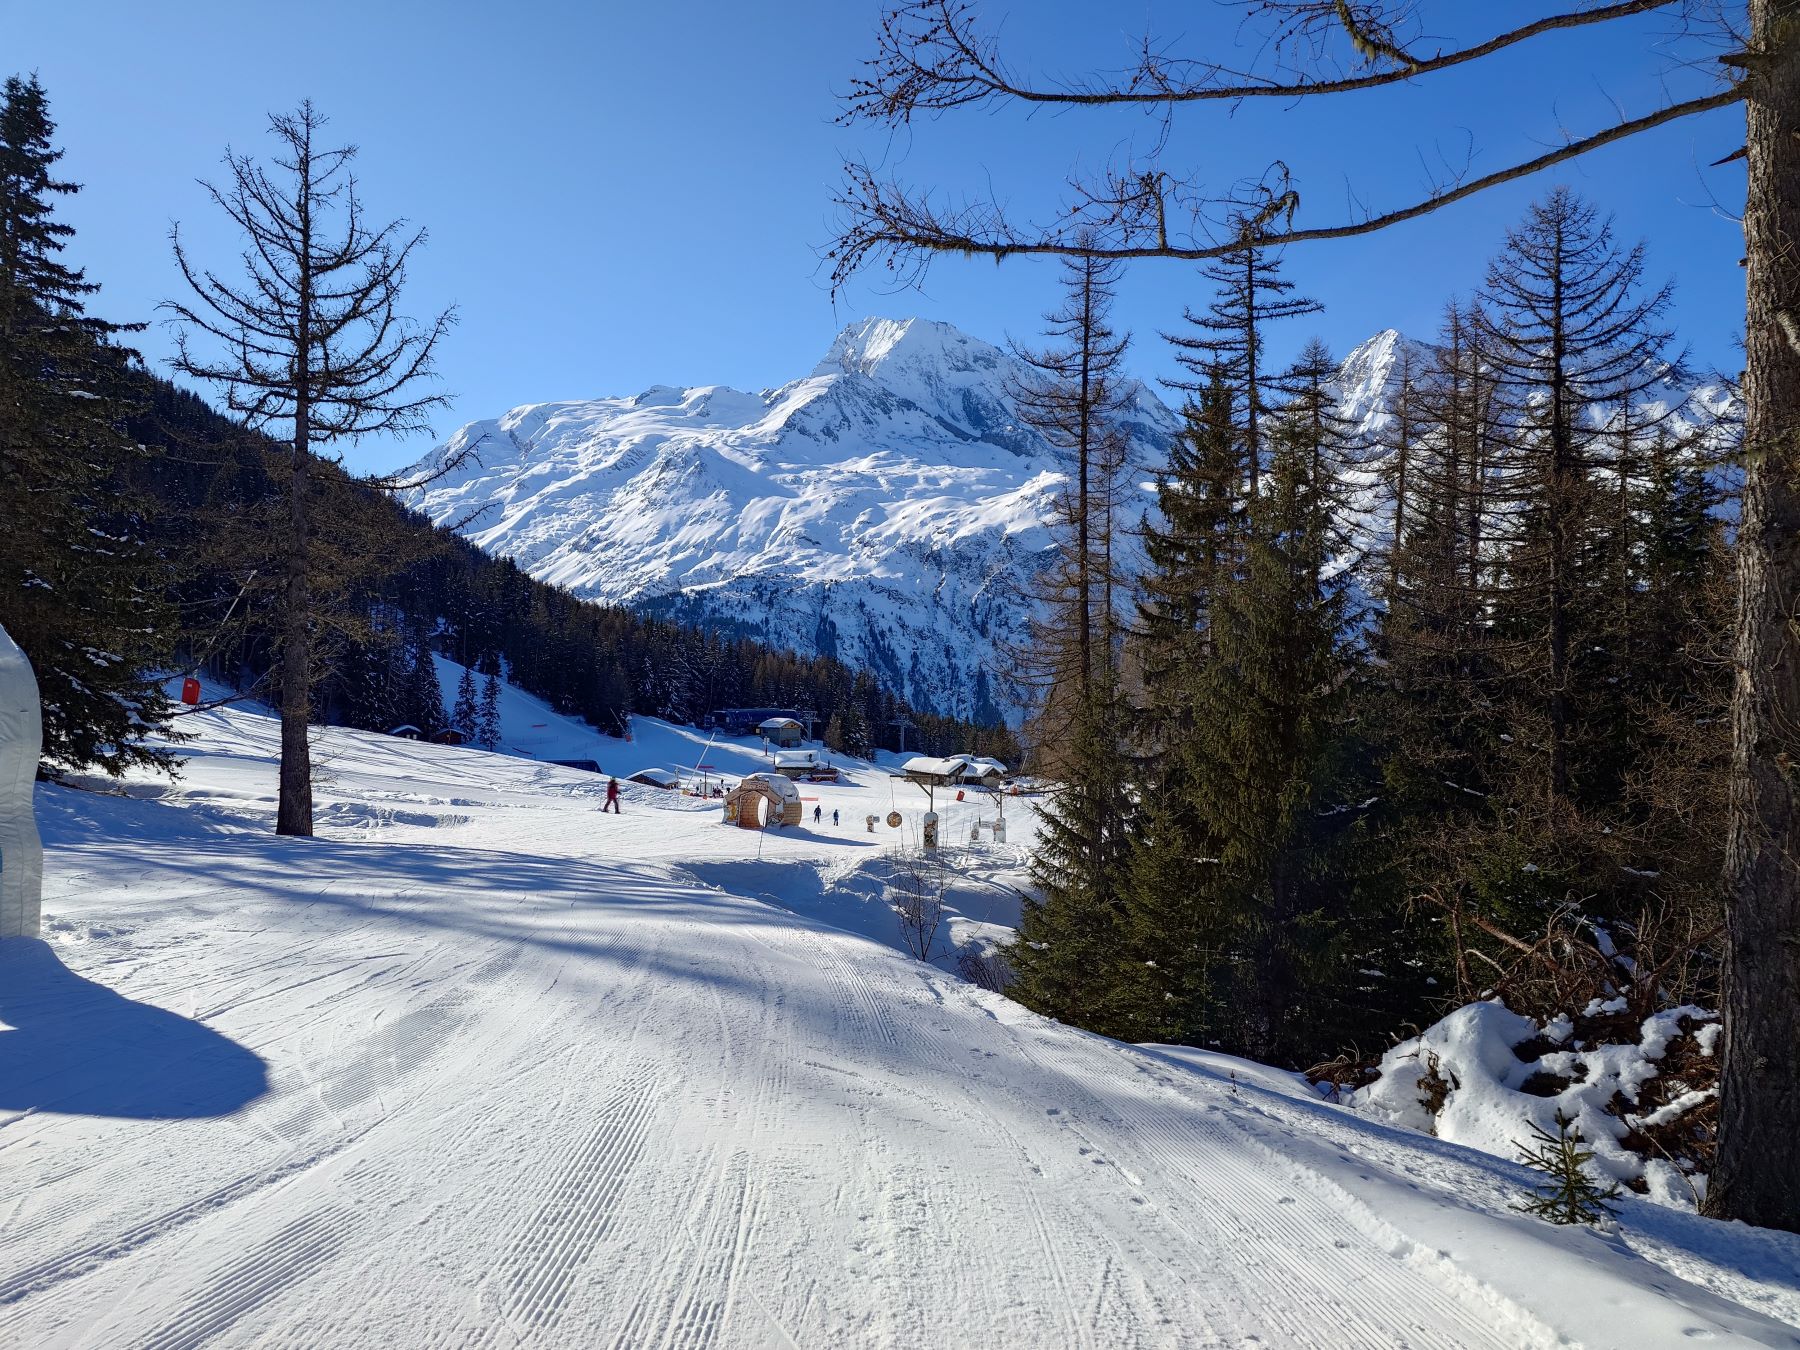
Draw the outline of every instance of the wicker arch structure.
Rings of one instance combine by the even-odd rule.
[[[724,823],[747,829],[761,828],[764,824],[785,826],[801,824],[802,806],[798,789],[792,781],[783,776],[759,773],[747,776],[725,796],[723,817]],[[766,822],[763,806],[766,802]]]

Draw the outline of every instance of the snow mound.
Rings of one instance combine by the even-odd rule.
[[[1578,1021],[1584,1031],[1599,1024],[1612,1032],[1601,1040],[1576,1035],[1578,1020],[1563,1015],[1541,1024],[1492,1000],[1460,1007],[1417,1037],[1392,1047],[1381,1060],[1375,1081],[1349,1095],[1344,1103],[1357,1112],[1513,1160],[1532,1139],[1533,1127],[1556,1135],[1559,1117],[1572,1123],[1594,1155],[1587,1169],[1598,1183],[1621,1182],[1665,1205],[1691,1208],[1703,1192],[1704,1176],[1691,1175],[1665,1157],[1646,1157],[1646,1132],[1669,1126],[1713,1099],[1713,1086],[1663,1074],[1672,1042],[1684,1037],[1701,1058],[1711,1060],[1717,1014],[1688,1004],[1658,1012],[1641,1021],[1624,1016],[1624,1000],[1590,1005]]]

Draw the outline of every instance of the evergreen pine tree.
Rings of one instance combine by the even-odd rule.
[[[31,659],[40,688],[45,761],[69,767],[96,766],[116,774],[133,765],[167,766],[170,754],[143,744],[145,732],[168,729],[172,707],[150,672],[170,666],[176,626],[164,590],[165,567],[146,546],[143,507],[133,479],[140,453],[123,425],[133,403],[132,353],[116,343],[125,328],[86,314],[85,303],[99,288],[58,258],[74,231],[55,217],[56,198],[79,190],[56,176],[57,151],[45,93],[37,80],[12,77],[0,92],[0,471],[11,505],[0,539],[0,623]]]
[[[1175,716],[1184,675],[1203,658],[1211,595],[1224,572],[1236,564],[1231,552],[1234,513],[1242,508],[1243,494],[1237,473],[1242,454],[1232,419],[1232,394],[1220,371],[1184,409],[1183,427],[1170,446],[1168,465],[1157,477],[1158,519],[1146,522],[1143,532],[1147,569],[1140,582],[1136,642],[1150,713],[1156,719]]]
[[[312,834],[310,735],[314,688],[326,667],[315,647],[321,625],[315,573],[321,523],[330,520],[330,495],[342,493],[343,478],[315,459],[333,443],[373,434],[422,430],[445,396],[422,392],[419,382],[432,374],[435,348],[454,320],[450,311],[421,326],[398,312],[408,263],[425,233],[405,234],[401,221],[373,228],[361,208],[358,182],[349,169],[356,148],[321,146],[324,117],[308,101],[292,114],[271,116],[270,129],[282,148],[271,171],[246,156],[226,154],[229,185],[208,192],[248,241],[240,256],[246,276],[234,285],[190,257],[178,228],[172,233],[175,259],[192,293],[191,300],[166,302],[180,326],[175,369],[220,388],[230,409],[255,430],[278,434],[288,449],[281,476],[281,583],[274,602],[281,610],[281,736],[276,831],[287,836]],[[365,494],[421,485],[388,478],[364,480]],[[189,344],[196,338],[213,342],[217,355],[204,357]],[[436,473],[448,472],[459,456],[441,457]]]
[[[1412,342],[1401,339],[1392,376],[1393,392],[1385,419],[1374,440],[1381,457],[1377,483],[1386,505],[1385,537],[1371,552],[1370,561],[1380,563],[1380,581],[1371,585],[1389,605],[1399,584],[1399,564],[1408,527],[1408,511],[1418,487],[1413,471],[1428,425],[1425,401],[1421,395],[1422,372],[1420,355]]]
[[[1508,695],[1522,717],[1513,744],[1536,746],[1544,808],[1552,813],[1589,803],[1606,790],[1605,748],[1580,743],[1585,729],[1603,726],[1603,718],[1587,716],[1610,672],[1595,672],[1586,657],[1600,645],[1595,606],[1617,601],[1594,543],[1610,531],[1599,472],[1608,454],[1606,408],[1634,402],[1674,366],[1662,318],[1671,297],[1668,287],[1643,294],[1643,245],[1622,249],[1595,209],[1562,186],[1532,206],[1489,269],[1478,316],[1486,360],[1513,413],[1495,488],[1511,501],[1494,609],[1513,659]]]
[[[1281,259],[1273,250],[1246,246],[1202,267],[1201,274],[1216,286],[1215,297],[1204,311],[1184,310],[1187,330],[1163,336],[1175,349],[1176,358],[1192,375],[1173,386],[1196,394],[1218,381],[1231,392],[1231,420],[1238,431],[1243,460],[1240,472],[1254,494],[1268,450],[1265,426],[1280,391],[1280,380],[1268,366],[1266,325],[1319,312],[1323,307],[1314,299],[1293,295],[1294,284],[1281,276]]]
[[[497,661],[491,655],[483,663],[484,673],[476,722],[476,739],[483,748],[494,750],[499,747],[501,739],[500,683],[497,671]]]
[[[1194,875],[1213,851],[1195,803],[1197,692],[1212,654],[1210,630],[1217,596],[1239,569],[1244,542],[1243,453],[1229,386],[1221,370],[1184,409],[1184,428],[1171,447],[1168,466],[1158,479],[1158,518],[1143,529],[1148,570],[1141,581],[1134,644],[1142,674],[1143,698],[1135,733],[1137,816],[1125,872],[1118,1000],[1119,1034],[1135,1040],[1182,1040],[1204,1034],[1216,1017],[1215,982],[1224,926],[1210,890],[1194,885]]]
[[[1320,1002],[1334,991],[1324,968],[1345,889],[1328,862],[1332,844],[1353,815],[1339,812],[1331,791],[1343,735],[1339,719],[1348,675],[1349,594],[1345,572],[1332,569],[1338,492],[1327,390],[1321,381],[1310,397],[1283,411],[1273,437],[1266,481],[1243,517],[1242,567],[1215,596],[1210,657],[1197,680],[1192,782],[1194,808],[1208,852],[1192,869],[1198,904],[1224,944],[1212,975],[1200,982],[1219,1011],[1193,1030],[1266,1062],[1298,1062],[1319,1047]]]
[[[442,687],[438,677],[428,627],[421,621],[415,620],[411,627],[409,644],[410,664],[406,679],[406,721],[418,727],[429,737],[441,732],[448,725],[443,704]]]
[[[1558,1113],[1555,1119],[1558,1129],[1555,1135],[1535,1124],[1530,1127],[1535,1145],[1515,1144],[1521,1162],[1547,1178],[1541,1189],[1517,1208],[1560,1225],[1595,1224],[1614,1213],[1610,1203],[1622,1193],[1616,1181],[1602,1186],[1588,1177],[1585,1166],[1595,1158],[1592,1150],[1581,1148],[1583,1141],[1571,1118]]]
[[[477,689],[473,669],[465,665],[460,676],[449,724],[472,741],[479,742],[479,714]]]
[[[1116,421],[1123,408],[1118,370],[1127,340],[1111,330],[1108,317],[1117,268],[1074,259],[1064,267],[1065,302],[1047,318],[1053,348],[1022,354],[1031,374],[1017,393],[1021,416],[1067,456],[1069,473],[1053,529],[1062,560],[1041,597],[1044,617],[1033,625],[1031,645],[1017,663],[1037,694],[1036,733],[1042,766],[1060,786],[1043,808],[1033,873],[1042,894],[1025,905],[1019,932],[1006,958],[1018,977],[1011,993],[1038,1011],[1102,1031],[1116,1025],[1119,899],[1131,810],[1115,589],[1113,537],[1121,465]]]

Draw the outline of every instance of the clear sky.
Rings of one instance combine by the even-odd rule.
[[[95,311],[117,320],[147,319],[178,286],[166,235],[179,218],[198,255],[227,264],[237,249],[195,181],[216,174],[223,149],[264,152],[266,115],[311,96],[343,139],[360,145],[365,200],[375,212],[427,225],[432,240],[415,269],[409,307],[422,316],[454,301],[462,314],[440,363],[453,402],[436,431],[525,402],[635,392],[654,383],[765,387],[808,373],[840,327],[867,314],[929,315],[991,340],[1033,337],[1037,316],[1055,301],[1053,262],[938,262],[920,292],[859,284],[833,299],[822,264],[840,159],[860,153],[952,194],[994,191],[1025,215],[1048,208],[1065,176],[1155,137],[1157,124],[1140,116],[959,112],[901,135],[833,125],[839,95],[873,46],[878,0],[467,3],[463,0],[227,0],[0,0],[0,73],[37,71],[49,92],[69,175],[86,187],[63,211],[79,232],[70,256],[104,287]],[[1661,95],[1660,17],[1586,36],[1550,36],[1472,75],[1334,100],[1183,112],[1170,133],[1175,159],[1224,184],[1283,158],[1300,179],[1303,225],[1339,220],[1353,195],[1373,208],[1417,197],[1435,155],[1485,171],[1626,113],[1649,112]],[[1741,113],[1730,109],[1683,122],[1376,237],[1291,249],[1288,274],[1330,308],[1291,341],[1318,334],[1342,352],[1384,326],[1428,336],[1445,299],[1474,286],[1506,223],[1555,181],[1567,181],[1615,212],[1622,236],[1649,239],[1652,274],[1678,279],[1678,323],[1701,363],[1735,370],[1742,318],[1741,167],[1703,168],[1741,144]],[[1071,72],[1124,63],[1146,29],[1248,61],[1241,7],[1194,0],[981,0],[1024,60]],[[1150,379],[1172,369],[1157,335],[1208,294],[1191,265],[1140,263],[1126,280],[1117,318],[1137,335],[1130,362]],[[1450,39],[1477,33],[1485,14],[1536,15],[1549,6],[1434,0],[1425,9],[1458,17]],[[357,468],[388,467],[417,457],[430,441],[368,443],[349,454]],[[168,354],[168,335],[153,329],[139,344],[153,362]],[[1677,71],[1672,88],[1698,93],[1702,78]]]

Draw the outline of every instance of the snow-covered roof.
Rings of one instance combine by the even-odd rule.
[[[651,767],[639,770],[628,776],[632,779],[647,781],[669,786],[673,786],[679,783],[679,776],[674,772],[664,769]]]
[[[817,752],[810,749],[776,750],[773,759],[776,766],[800,766],[816,764],[818,760]]]
[[[388,734],[393,735],[400,735],[408,733],[417,734],[422,734],[422,729],[416,725],[408,724],[401,724],[391,728]]]
[[[938,757],[917,756],[905,762],[901,767],[902,773],[911,776],[946,778],[954,778],[962,773],[967,763],[965,756]]]
[[[967,781],[973,779],[1003,776],[1007,766],[994,759],[969,755],[956,755],[944,757],[919,756],[908,760],[901,767],[901,772],[909,777],[937,779],[947,781]]]
[[[802,724],[796,719],[789,717],[772,717],[758,724],[758,731],[769,731],[788,727],[801,728]]]
[[[789,779],[777,774],[758,773],[745,776],[740,785],[754,782],[767,787],[776,796],[784,801],[800,801],[799,788]]]

